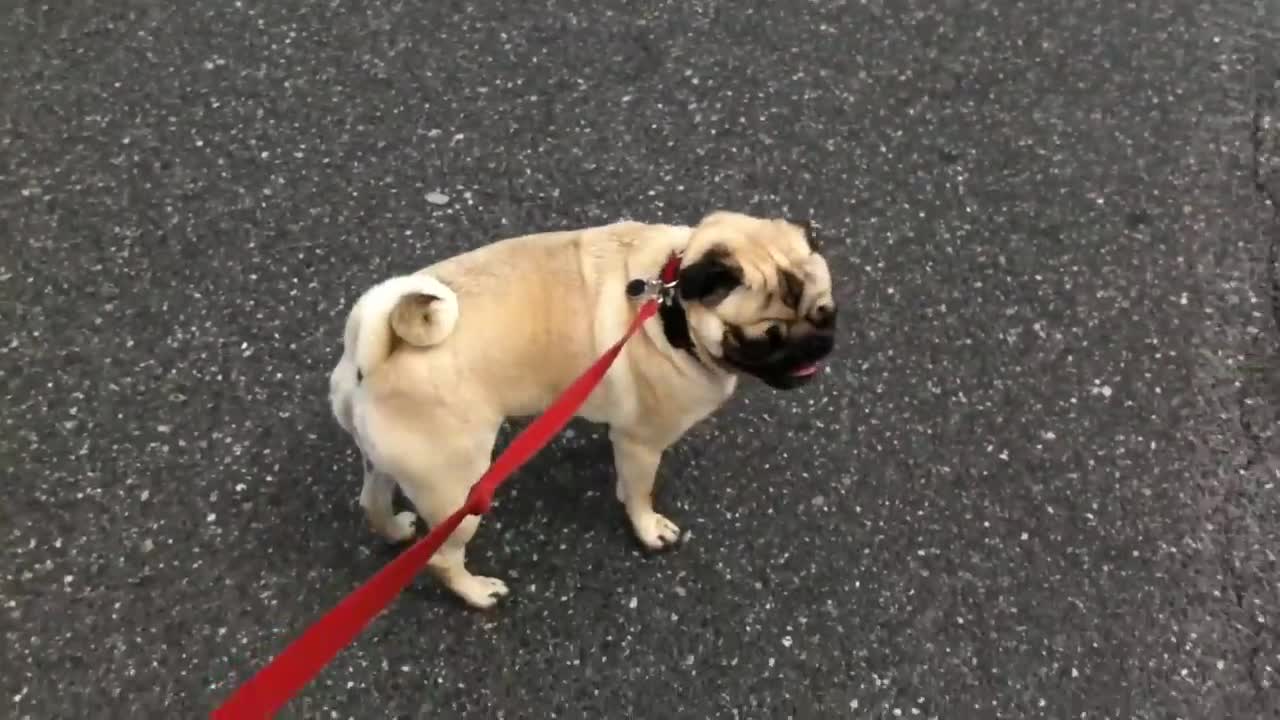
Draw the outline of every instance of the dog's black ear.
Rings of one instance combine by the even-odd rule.
[[[742,283],[742,270],[731,259],[728,252],[719,248],[714,248],[702,256],[698,261],[683,268],[678,279],[678,285],[680,296],[683,300],[700,302],[709,305],[713,305],[719,302]]]

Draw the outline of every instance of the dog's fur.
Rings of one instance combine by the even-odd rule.
[[[408,540],[415,532],[414,513],[393,513],[392,496],[397,483],[428,524],[438,523],[464,503],[470,487],[490,464],[497,433],[504,418],[537,415],[624,332],[639,305],[625,290],[630,280],[656,278],[671,253],[682,254],[676,304],[644,324],[578,413],[580,417],[609,425],[617,475],[617,493],[638,539],[650,549],[663,549],[678,541],[680,529],[653,509],[652,493],[662,452],[729,398],[740,374],[752,375],[777,388],[800,387],[813,377],[817,363],[832,350],[836,315],[828,268],[806,226],[721,211],[690,227],[627,222],[575,231],[542,233],[499,241],[372,287],[357,301],[346,322],[343,356],[329,378],[333,414],[362,450],[365,474],[359,501],[375,531],[393,542]],[[478,518],[469,517],[429,563],[434,575],[472,607],[491,607],[508,589],[501,580],[472,575],[464,565],[465,546],[477,530]]]

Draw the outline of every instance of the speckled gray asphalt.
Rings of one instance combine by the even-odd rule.
[[[579,423],[509,482],[472,548],[474,569],[510,580],[515,594],[497,612],[470,612],[422,577],[286,707],[285,717],[617,718],[1254,718],[1280,710],[1280,360],[1272,245],[1280,240],[1280,7],[1271,0],[717,2],[401,2],[85,0],[7,5],[0,28],[0,317],[3,321],[0,717],[194,717],[205,713],[396,552],[366,530],[357,506],[359,460],[329,415],[324,393],[346,308],[372,282],[501,236],[625,218],[688,223],[715,207],[814,219],[825,234],[846,332],[822,381],[790,394],[751,385],[665,458],[660,505],[692,534],[675,553],[641,553],[613,499],[609,448],[599,429]]]

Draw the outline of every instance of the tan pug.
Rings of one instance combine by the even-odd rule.
[[[577,416],[609,426],[617,476],[617,493],[639,542],[655,551],[676,544],[681,530],[652,506],[656,473],[664,450],[728,399],[741,375],[754,376],[774,388],[791,389],[810,382],[833,347],[836,315],[828,266],[804,226],[720,211],[691,228],[627,222],[580,230],[534,234],[499,241],[372,287],[357,301],[346,322],[343,356],[330,377],[330,400],[336,420],[355,438],[364,459],[364,483],[359,502],[374,530],[394,543],[415,535],[414,513],[392,511],[392,493],[397,484],[430,526],[462,507],[471,486],[489,466],[503,419],[538,414],[623,333],[640,305],[626,290],[630,281],[655,279],[672,253],[680,255],[680,272],[672,300],[633,337]],[[465,549],[480,521],[471,516],[453,534],[429,563],[433,574],[470,606],[487,609],[509,590],[501,580],[473,575],[465,566]]]

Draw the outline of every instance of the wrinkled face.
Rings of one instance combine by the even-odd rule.
[[[821,362],[833,349],[836,313],[827,263],[816,250],[806,228],[785,221],[764,219],[726,212],[709,214],[695,229],[683,259],[678,288],[687,315],[690,333],[700,350],[730,370],[755,376],[776,389],[790,389],[804,385],[817,375]]]

